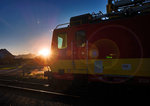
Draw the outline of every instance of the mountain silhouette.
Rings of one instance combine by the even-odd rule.
[[[0,49],[0,59],[7,58],[14,58],[14,56],[6,49]]]

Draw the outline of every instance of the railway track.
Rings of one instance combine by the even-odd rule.
[[[74,95],[72,95],[65,93],[55,91],[51,91],[50,87],[46,86],[43,84],[35,83],[31,83],[14,80],[12,80],[0,79],[0,97],[1,95],[0,101],[0,105],[22,105],[24,106],[25,104],[30,105],[40,105],[51,106],[63,105],[68,106],[77,105],[81,105],[81,101],[83,105],[87,102],[85,102],[83,101],[80,96]],[[46,88],[48,89],[50,90],[46,90]],[[19,98],[19,102],[18,100]]]
[[[125,85],[127,86],[117,85],[107,85],[103,84],[99,86],[94,85],[88,86],[88,88],[84,93],[84,91],[81,86],[77,88],[74,87],[77,92],[75,90],[73,93],[72,89],[67,89],[71,91],[62,91],[60,87],[59,90],[58,90],[54,88],[47,82],[48,83],[44,82],[41,83],[28,81],[29,82],[22,81],[19,79],[6,79],[9,77],[3,77],[5,78],[0,77],[0,89],[2,88],[18,92],[23,92],[23,94],[27,94],[27,92],[29,96],[32,95],[32,96],[36,95],[37,95],[40,97],[41,95],[45,95],[44,97],[45,99],[50,98],[61,98],[61,100],[65,98],[67,101],[71,99],[72,100],[77,100],[81,101],[94,100],[94,101],[98,99],[97,96],[102,95],[98,98],[100,99],[100,98],[102,99],[110,97],[110,98],[115,96],[116,97],[122,97],[122,95],[129,97],[135,97],[135,95],[144,95],[148,93],[150,86],[131,86]],[[79,89],[79,94],[78,92]],[[38,96],[34,96],[36,97]],[[80,91],[81,90],[83,91]]]
[[[104,102],[106,101],[104,100],[108,100],[114,98],[119,98],[124,96],[129,97],[136,97],[137,93],[138,95],[138,97],[142,97],[148,93],[148,87],[146,91],[145,86],[144,89],[139,88],[139,90],[135,93],[132,92],[133,90],[130,92],[125,92],[126,88],[119,86],[117,88],[112,85],[111,87],[105,86],[96,88],[96,86],[94,89],[90,90],[86,96],[78,95],[74,95],[66,93],[60,92],[54,91],[56,90],[51,89],[50,85],[45,87],[46,83],[42,83],[26,82],[21,81],[17,80],[1,79],[0,80],[0,92],[4,90],[9,93],[10,97],[14,92],[17,95],[24,95],[26,99],[27,98],[34,98],[38,99],[35,101],[42,101],[40,100],[49,101],[55,101],[55,103],[61,103],[77,105],[88,105],[93,106],[95,103],[96,105],[100,103],[99,100],[100,100]],[[130,88],[130,87],[131,86],[127,87]],[[11,93],[8,92],[12,91],[11,92]],[[96,93],[93,93],[94,92]]]
[[[7,83],[12,82],[12,83],[15,82],[13,83],[24,84],[32,85],[45,86],[49,86],[49,84],[43,84],[31,82],[25,82],[17,80],[12,80],[4,79],[0,79],[0,82],[9,82]]]
[[[80,96],[67,94],[59,92],[56,92],[52,90],[53,91],[49,91],[51,90],[49,86],[49,84],[45,84],[35,83],[32,82],[32,83],[15,80],[12,80],[0,79],[0,87],[12,89],[25,91],[26,92],[31,92],[43,94],[55,96],[61,96],[67,98],[80,98]]]

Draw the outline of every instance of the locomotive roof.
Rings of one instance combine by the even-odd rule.
[[[107,14],[103,14],[100,10],[99,13],[95,14],[94,12],[91,14],[89,13],[81,15],[71,17],[69,23],[61,24],[57,25],[55,29],[59,29],[68,27],[73,26],[85,24],[95,23],[99,23],[105,21],[116,19],[124,18],[133,16],[142,15],[148,13],[150,13],[150,0],[139,0],[139,5],[138,3],[137,5],[138,2],[135,0],[127,0],[131,2],[124,2],[124,0],[119,0],[118,2],[114,2],[114,4],[110,4],[114,6],[114,10],[115,11],[111,10],[113,12],[108,12]],[[65,27],[61,27],[65,25],[66,25],[68,26]],[[109,2],[113,0],[108,0]],[[117,7],[117,11],[116,9]]]

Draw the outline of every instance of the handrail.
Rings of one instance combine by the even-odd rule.
[[[58,29],[58,27],[65,25],[69,24],[68,25],[71,23],[63,23],[65,24],[61,24],[57,25],[55,29]]]

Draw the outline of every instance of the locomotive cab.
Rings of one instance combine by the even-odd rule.
[[[59,79],[64,79],[72,80],[76,77],[78,77],[77,79],[83,78],[83,76],[82,74],[84,74],[84,79],[87,74],[87,64],[88,54],[87,50],[88,48],[87,33],[86,24],[82,26],[85,26],[83,27],[79,27],[75,25],[77,24],[72,22],[72,24],[68,27],[59,29],[55,29],[53,33],[52,48],[52,49],[55,54],[56,55],[51,57],[55,58],[51,61],[51,68],[53,71],[54,72],[53,75]],[[81,75],[79,75],[79,71],[80,73]],[[83,17],[82,15],[81,17]],[[80,21],[80,18],[79,19]],[[71,26],[73,27],[70,27]]]

